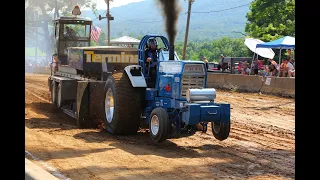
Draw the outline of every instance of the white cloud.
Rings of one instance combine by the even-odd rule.
[[[114,1],[110,2],[110,8],[117,7],[129,4],[135,2],[140,2],[145,0],[112,0]],[[94,0],[92,1],[96,1],[97,5],[97,9],[101,10],[99,9],[106,10],[107,8],[107,3],[106,5],[105,0]]]

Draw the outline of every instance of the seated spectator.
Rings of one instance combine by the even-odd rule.
[[[263,68],[263,76],[269,76],[269,69],[267,65],[266,64]]]
[[[282,59],[282,63],[280,65],[279,72],[279,74],[280,72],[279,77],[286,77],[287,76],[286,72],[287,74],[286,67],[285,59]]]
[[[276,68],[277,64],[273,59],[268,59],[268,63],[269,61],[271,65],[272,63]]]
[[[288,61],[294,66],[295,69],[295,63],[294,59],[292,59]]]
[[[295,60],[293,58],[293,65],[295,68]]]
[[[286,59],[283,60],[285,61],[283,61],[285,65],[284,70],[284,75],[286,75],[282,77],[293,77],[294,75],[295,70],[293,65]]]
[[[267,75],[272,76],[278,76],[278,71],[275,64],[271,63],[268,68],[269,70],[269,74]]]
[[[250,70],[249,65],[247,61],[245,61],[242,66],[242,74],[249,75],[250,75],[251,71],[251,68]]]

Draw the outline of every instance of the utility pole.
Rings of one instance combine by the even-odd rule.
[[[109,3],[111,1],[107,0],[107,12],[108,26],[108,46],[110,46],[110,18]]]
[[[106,18],[109,20],[107,20],[108,28],[108,41],[107,45],[110,46],[110,20],[114,20],[114,16],[113,18],[110,13],[109,6],[110,1],[113,1],[111,0],[105,0],[105,2],[107,5],[107,12],[106,17],[101,17],[101,15],[99,15],[99,20]]]
[[[181,59],[185,60],[186,56],[186,49],[188,36],[189,24],[191,11],[191,7],[192,3],[196,0],[188,0],[188,12],[187,21],[186,30],[184,43],[183,54],[183,58]]]

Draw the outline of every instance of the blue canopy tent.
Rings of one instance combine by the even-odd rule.
[[[281,50],[284,49],[295,49],[295,38],[290,36],[285,36],[285,37],[272,41],[264,43],[258,44],[257,43],[256,48],[273,48],[280,49],[279,62],[280,65],[281,55]]]

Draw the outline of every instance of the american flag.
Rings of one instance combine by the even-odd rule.
[[[91,31],[91,36],[92,40],[95,40],[93,41],[98,42],[99,37],[101,32],[101,29],[98,27],[94,25],[93,24]]]

